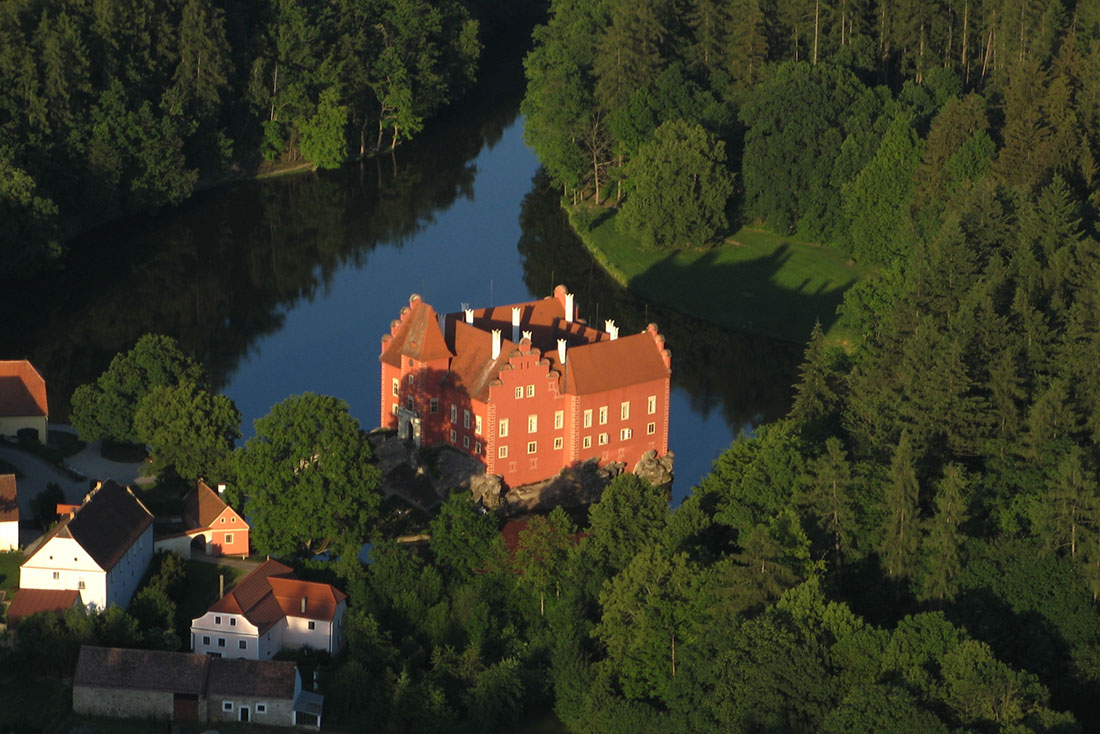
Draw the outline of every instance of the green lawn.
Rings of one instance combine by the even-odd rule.
[[[219,583],[219,574],[225,574],[225,591],[229,591],[246,572],[241,569],[229,566],[218,565],[197,561],[187,560],[185,564],[188,574],[186,595],[177,607],[177,620],[182,622],[191,620],[203,614],[218,599]]]
[[[613,212],[589,232],[579,232],[587,247],[614,278],[642,297],[700,319],[733,329],[800,343],[807,341],[815,320],[820,320],[831,340],[843,344],[850,337],[842,320],[837,320],[836,311],[846,289],[871,272],[829,248],[745,227],[730,236],[722,246],[681,251],[646,250],[634,239],[616,230]]]
[[[25,555],[20,552],[17,551],[13,552],[0,552],[0,590],[7,591],[9,602],[13,594],[14,590],[18,588],[19,574],[19,569],[22,563],[25,559]]]

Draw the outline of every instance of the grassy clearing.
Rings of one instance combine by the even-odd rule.
[[[800,343],[807,341],[815,320],[820,320],[831,340],[843,344],[851,335],[835,313],[847,288],[870,273],[869,269],[858,265],[829,248],[744,227],[718,247],[680,251],[643,250],[637,240],[616,230],[613,211],[595,219],[597,225],[589,231],[575,226],[585,244],[599,262],[614,278],[644,298],[701,319],[732,329]]]
[[[13,552],[4,552],[0,553],[0,590],[6,591],[9,602],[16,588],[18,588],[19,574],[19,570],[21,565],[25,559],[25,555],[20,552],[17,551]]]

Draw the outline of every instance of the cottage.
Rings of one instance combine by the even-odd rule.
[[[282,648],[296,649],[304,646],[337,654],[346,644],[344,627],[347,595],[329,584],[298,580],[293,574],[292,569],[271,559],[261,565],[218,601],[202,616],[193,620],[191,631],[193,651],[216,656],[260,660],[269,659]]]
[[[17,489],[16,478],[14,474],[0,474],[0,551],[13,551],[19,549],[19,511],[17,499]]]
[[[185,721],[249,721],[276,726],[320,728],[323,699],[320,695],[302,690],[301,678],[294,663],[287,661],[257,661],[220,659],[198,654],[82,646],[73,681],[73,711],[82,715]]]
[[[621,337],[613,320],[606,321],[602,331],[581,322],[573,295],[559,285],[552,296],[538,301],[446,314],[443,328],[434,309],[415,294],[381,341],[381,424],[418,444],[446,443],[476,457],[490,474],[501,475],[507,485],[516,486],[551,478],[562,469],[595,458],[602,464],[621,462],[632,471],[646,451],[668,454],[668,439],[671,355],[655,324],[640,333]]]
[[[48,407],[45,381],[36,368],[27,360],[0,360],[0,436],[16,437],[22,429],[31,429],[36,433],[39,441],[47,442]]]
[[[20,572],[20,589],[78,590],[86,606],[101,609],[113,604],[124,608],[128,605],[152,558],[153,550],[153,516],[128,488],[108,480],[88,494],[81,505],[64,518],[34,545]]]
[[[155,550],[174,551],[187,558],[192,551],[216,556],[239,555],[245,558],[249,553],[249,526],[243,517],[223,500],[225,485],[219,483],[217,492],[200,479],[195,489],[188,493],[184,501],[183,519],[185,531],[155,538]]]

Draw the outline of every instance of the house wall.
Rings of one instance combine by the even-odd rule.
[[[294,725],[293,699],[248,696],[236,694],[228,696],[219,694],[210,694],[208,706],[208,721],[240,721],[240,707],[248,706],[251,721],[258,724],[289,727]],[[257,704],[264,704],[266,709],[265,713],[257,713],[256,708]],[[227,703],[231,706],[231,710],[224,710]]]
[[[270,658],[279,649],[277,635],[260,635],[258,628],[251,624],[243,615],[227,614],[223,612],[208,612],[193,621],[191,629],[193,651],[202,654],[216,654],[226,658],[240,658],[257,660]],[[240,644],[243,640],[245,648],[241,649]],[[219,640],[225,641],[223,645],[219,645]],[[208,637],[209,643],[203,640]]]
[[[53,537],[20,567],[20,588],[28,588],[62,590],[80,590],[82,601],[89,606],[104,608],[108,605],[107,574],[94,562],[89,554],[72,538]],[[56,573],[58,578],[52,577]]]
[[[9,521],[7,522],[0,522],[0,551],[10,551],[19,549],[19,525],[18,521]]]
[[[236,555],[247,556],[249,552],[249,527],[241,517],[231,508],[227,507],[212,524],[207,540],[207,552],[213,555]]]
[[[73,689],[73,711],[78,714],[122,718],[132,718],[171,719],[173,714],[173,692],[133,690],[91,686],[75,685]],[[202,704],[200,699],[200,720]]]
[[[27,428],[33,428],[38,431],[38,437],[40,442],[45,443],[47,439],[47,430],[48,422],[46,416],[4,416],[0,418],[0,436],[6,436],[15,437],[20,429]]]
[[[333,637],[334,628],[332,622],[321,620],[309,620],[301,617],[287,616],[285,620],[285,626],[282,638],[283,647],[293,650],[305,646],[334,653],[335,651],[330,648],[330,641]],[[313,622],[316,627],[312,630],[308,629],[309,622]]]
[[[578,460],[582,461],[595,457],[603,464],[611,462],[625,462],[627,471],[633,471],[644,452],[651,449],[662,455],[667,452],[669,380],[653,381],[579,397],[577,408],[578,416],[576,423],[580,438]],[[592,426],[585,429],[583,418],[585,410],[592,410]],[[600,424],[599,417],[601,409],[606,409],[607,423]],[[622,419],[622,404],[629,403],[628,418]],[[650,397],[654,398],[654,410],[650,414],[648,407]],[[591,437],[591,447],[584,448],[584,437]],[[600,445],[600,434],[606,435],[607,443]],[[630,430],[630,438],[623,438],[623,429]],[[648,433],[648,425],[653,423],[654,433]]]
[[[115,604],[123,608],[127,607],[148,567],[153,555],[153,527],[151,524],[131,546],[124,555],[107,574],[107,588],[106,599],[107,605]]]

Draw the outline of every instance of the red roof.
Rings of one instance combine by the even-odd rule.
[[[0,522],[18,522],[19,518],[16,484],[16,478],[14,474],[4,474],[0,476]]]
[[[184,518],[189,529],[210,527],[228,506],[217,492],[216,492],[200,479],[196,488],[189,493],[185,499]]]
[[[644,332],[639,334],[577,347],[569,350],[566,358],[567,376],[566,392],[577,394],[591,394],[626,386],[667,379],[669,371],[661,354],[661,348],[650,333]]]
[[[50,612],[61,614],[71,607],[75,606],[79,599],[79,590],[57,590],[24,588],[18,590],[7,612],[8,626],[14,626],[27,617],[37,613]]]
[[[383,352],[382,361],[397,367],[401,367],[401,357],[408,357],[423,362],[451,358],[453,353],[448,349],[439,325],[438,316],[433,308],[414,294],[410,299],[410,304],[407,310],[403,309],[398,327]]]
[[[291,568],[274,560],[267,560],[212,606],[208,611],[242,615],[262,633],[287,616],[330,621],[334,618],[338,604],[348,596],[329,584],[303,581],[296,578]],[[303,598],[307,612],[301,612]]]
[[[41,375],[28,360],[2,360],[0,364],[0,415],[5,417],[48,416],[48,408],[45,382]]]

